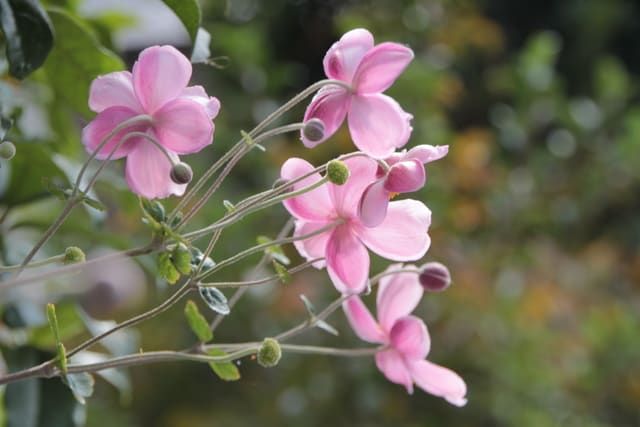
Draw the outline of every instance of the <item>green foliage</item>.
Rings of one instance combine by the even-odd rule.
[[[29,344],[37,348],[45,350],[55,350],[58,343],[72,339],[85,331],[84,321],[78,313],[78,308],[74,302],[69,301],[56,304],[55,311],[53,311],[47,306],[47,314],[48,324],[33,328],[30,331],[28,339]],[[55,327],[56,332],[52,333]]]
[[[162,0],[179,18],[185,27],[193,43],[195,43],[201,21],[201,14],[200,7],[197,0]]]
[[[174,248],[171,253],[171,260],[173,264],[178,272],[184,275],[191,273],[191,252],[184,243],[179,243]]]
[[[176,268],[172,261],[169,253],[164,252],[158,255],[157,262],[158,275],[162,278],[166,279],[169,284],[175,284],[180,277],[180,273]]]
[[[217,376],[221,379],[225,381],[236,381],[240,379],[240,373],[236,365],[231,362],[210,362],[209,364],[212,369]],[[227,356],[227,353],[219,349],[211,349],[207,351],[208,355],[216,357],[222,357]]]
[[[57,318],[55,309],[55,305],[50,303],[51,304],[47,304],[47,319],[53,335],[55,341],[57,358],[58,365],[60,369],[63,373],[67,373],[67,360],[65,347],[61,341]]]
[[[191,329],[201,342],[205,343],[213,339],[213,333],[205,317],[199,312],[197,305],[192,300],[188,300],[185,307],[185,315]]]
[[[77,374],[68,374],[63,377],[63,382],[69,387],[77,401],[82,405],[86,404],[86,398],[90,397],[93,393],[94,385],[95,381],[92,375],[85,373],[79,373]]]

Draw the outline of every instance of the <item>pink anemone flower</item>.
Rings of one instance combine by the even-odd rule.
[[[367,248],[385,258],[397,261],[417,260],[425,254],[431,244],[428,232],[432,213],[422,202],[414,200],[404,200],[390,203],[385,220],[375,228],[365,227],[358,218],[357,207],[363,190],[375,177],[377,164],[374,160],[364,157],[356,157],[344,160],[350,171],[348,181],[342,186],[328,183],[311,191],[284,201],[284,206],[296,219],[295,236],[305,235],[338,222],[337,226],[312,237],[294,243],[301,256],[309,260],[320,258],[325,260],[314,263],[317,268],[327,267],[329,275],[337,290],[345,294],[362,292],[368,284],[370,259]],[[291,158],[281,168],[282,179],[292,180],[310,172],[315,168],[303,159]],[[314,183],[322,178],[317,173],[293,186],[296,190]]]
[[[323,62],[325,73],[329,78],[342,81],[349,85],[350,89],[341,86],[331,85],[323,87],[315,96],[305,112],[304,122],[316,117],[323,122],[325,131],[322,139],[312,141],[302,136],[303,143],[308,147],[312,147],[326,140],[336,132],[346,117],[354,144],[362,151],[375,158],[383,158],[388,156],[397,148],[403,146],[407,142],[412,130],[410,123],[412,116],[404,111],[394,99],[382,94],[408,65],[414,56],[412,49],[399,44],[387,42],[374,46],[373,36],[366,29],[356,29],[346,33],[328,51]]]
[[[417,306],[423,294],[423,290],[417,279],[417,273],[400,272],[381,278],[377,296],[377,321],[358,296],[352,296],[342,304],[348,320],[357,336],[367,342],[382,344],[386,347],[375,355],[376,366],[391,382],[404,385],[408,393],[412,395],[414,384],[429,393],[443,398],[454,405],[461,406],[466,404],[466,385],[460,376],[451,370],[433,363],[425,359],[430,349],[430,337],[424,321],[410,314]],[[399,263],[388,268],[387,273],[402,268]]]
[[[164,198],[173,194],[182,196],[187,185],[174,183],[170,177],[171,163],[167,157],[167,153],[175,163],[179,160],[178,155],[197,152],[212,142],[214,127],[212,120],[218,113],[221,103],[214,97],[209,97],[202,86],[187,86],[192,72],[191,62],[173,46],[155,46],[143,50],[133,67],[132,73],[125,71],[110,73],[96,78],[92,83],[89,96],[89,107],[98,114],[82,131],[82,141],[88,153],[94,152],[105,137],[124,121],[143,114],[151,117],[150,121],[137,123],[125,128],[109,140],[95,156],[99,159],[105,159],[127,134],[134,131],[146,133],[157,140],[165,150],[166,154],[144,137],[130,137],[116,149],[111,159],[126,158],[126,180],[133,192],[147,198]]]
[[[365,189],[358,208],[358,214],[363,224],[368,227],[374,227],[382,223],[386,215],[390,199],[397,194],[417,191],[424,186],[426,179],[424,164],[440,159],[448,153],[448,146],[418,145],[407,152],[395,153],[384,161],[391,167],[385,172],[382,168],[378,168],[377,179]]]

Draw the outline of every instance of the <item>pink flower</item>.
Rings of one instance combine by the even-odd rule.
[[[317,262],[314,266],[321,268],[326,265],[330,276],[336,288],[343,293],[360,293],[366,288],[369,272],[369,260],[368,248],[384,258],[399,261],[415,260],[421,258],[426,252],[430,244],[430,239],[427,233],[430,223],[431,211],[422,203],[415,200],[404,200],[390,203],[385,220],[375,228],[364,227],[357,215],[357,207],[363,190],[375,177],[377,165],[371,158],[358,157],[344,160],[351,172],[347,182],[341,186],[328,183],[302,195],[286,200],[284,204],[288,211],[296,218],[295,236],[308,234],[338,221],[343,222],[334,228],[294,244],[302,256],[309,260],[324,257],[326,261]],[[291,158],[282,166],[281,173],[282,178],[290,180],[297,178],[313,170],[312,164],[298,158]],[[321,179],[318,173],[293,186],[297,189],[310,185]]]
[[[315,96],[305,112],[304,121],[314,118],[321,119],[325,127],[324,137],[316,141],[312,141],[302,136],[303,143],[308,147],[312,147],[324,141],[334,134],[347,116],[350,131],[354,144],[362,151],[377,159],[389,156],[397,147],[401,147],[407,142],[412,130],[410,123],[412,116],[404,111],[394,99],[382,94],[408,65],[414,56],[411,49],[396,43],[385,42],[374,46],[373,36],[366,29],[356,29],[346,33],[328,51],[323,62],[325,73],[329,78],[342,81],[351,86],[350,90],[340,86],[332,85],[323,87]]]
[[[358,208],[358,214],[363,224],[368,227],[374,227],[382,223],[386,215],[390,198],[395,194],[417,191],[424,186],[426,178],[424,164],[440,159],[448,153],[448,146],[418,145],[407,152],[395,153],[384,161],[391,167],[386,172],[379,167],[378,172],[378,179],[365,189]]]
[[[444,398],[453,405],[462,406],[466,404],[466,384],[459,375],[449,369],[433,363],[425,359],[430,349],[430,338],[425,324],[422,320],[410,314],[418,304],[423,294],[423,290],[417,279],[417,274],[404,272],[383,277],[380,281],[377,297],[377,322],[358,296],[352,296],[342,306],[355,333],[364,341],[383,344],[386,348],[376,354],[375,359],[378,369],[392,382],[404,385],[408,393],[412,394],[414,383],[428,393]],[[401,266],[397,264],[389,267],[388,271],[398,270]]]
[[[144,113],[152,117],[150,124],[143,122],[130,126],[119,132],[105,144],[96,157],[104,160],[126,134],[133,131],[144,132],[157,139],[174,161],[179,161],[178,155],[197,152],[212,142],[214,127],[212,120],[218,113],[221,104],[216,98],[208,96],[201,86],[187,87],[192,71],[191,62],[172,46],[153,46],[142,51],[133,67],[133,72],[113,72],[95,79],[90,87],[89,107],[99,114],[83,129],[82,140],[87,152],[93,152],[107,135],[122,122]],[[147,198],[165,198],[172,194],[183,195],[186,185],[175,184],[170,178],[171,164],[164,153],[151,142],[142,137],[134,137],[126,140],[115,152],[111,159],[126,158],[126,178],[129,186],[134,192]]]

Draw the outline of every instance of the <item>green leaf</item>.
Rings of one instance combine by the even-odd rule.
[[[175,284],[180,277],[180,274],[174,265],[171,261],[170,255],[167,253],[161,253],[158,257],[158,272],[161,277],[166,279],[170,284]]]
[[[195,44],[201,21],[201,12],[197,0],[163,0],[164,3],[173,11],[183,24],[187,31],[193,43]]]
[[[284,253],[280,245],[271,245],[266,248],[265,251],[266,254],[270,255],[271,258],[277,260],[280,264],[286,265],[290,264],[290,260]],[[261,245],[270,243],[272,240],[265,236],[257,236],[257,243]]]
[[[68,374],[63,377],[63,381],[71,390],[74,396],[78,402],[84,405],[86,402],[86,398],[90,397],[93,393],[94,382],[94,378],[90,374],[86,373],[81,373],[77,374]]]
[[[86,204],[88,206],[101,212],[106,210],[106,206],[101,202],[97,200],[86,195],[84,195],[82,199],[82,202]]]
[[[215,287],[211,287],[199,286],[199,292],[202,298],[208,306],[210,308],[214,311],[220,314],[225,315],[230,314],[230,308],[228,304],[227,300],[224,294]]]
[[[16,78],[23,79],[44,63],[53,45],[53,30],[46,13],[36,0],[0,0],[0,27],[5,34],[6,42],[6,54],[9,64],[9,73]]]
[[[160,223],[166,221],[166,213],[163,205],[158,201],[151,201],[144,198],[140,198],[142,206],[145,212],[151,216],[154,220]]]
[[[67,362],[66,351],[64,346],[61,340],[56,313],[55,305],[50,302],[47,306],[47,317],[49,325],[53,334],[54,339],[56,344],[57,362],[59,367],[64,374],[67,370]]]
[[[209,364],[217,376],[221,379],[225,381],[235,381],[240,379],[240,374],[238,369],[236,365],[231,362],[210,362]],[[211,356],[220,357],[227,356],[227,353],[219,349],[211,349],[206,352]]]
[[[290,282],[291,278],[291,276],[287,269],[284,266],[274,259],[272,262],[277,273],[281,281],[286,284],[286,283]]]
[[[185,315],[188,321],[190,328],[194,332],[201,342],[207,342],[213,340],[213,334],[205,317],[200,313],[196,304],[192,300],[188,300],[185,309]]]
[[[303,294],[302,295],[301,293],[300,298],[304,304],[310,318],[316,317],[315,316],[315,308],[308,298]]]
[[[44,66],[47,77],[57,97],[66,101],[71,107],[87,116],[92,114],[88,108],[88,97],[90,84],[97,76],[111,72],[123,70],[125,65],[119,57],[102,46],[84,23],[60,9],[49,9],[49,15],[56,31],[56,43]]]
[[[189,274],[191,271],[191,253],[187,246],[182,243],[178,243],[171,253],[171,259],[173,264],[178,271],[182,274]]]
[[[47,324],[31,329],[29,335],[28,340],[29,344],[39,349],[48,350],[56,349],[57,343],[74,338],[85,331],[84,322],[78,313],[76,304],[73,302],[65,302],[57,305],[55,309],[55,315],[57,323],[58,338],[52,335],[51,319]],[[49,310],[47,314],[49,318]]]

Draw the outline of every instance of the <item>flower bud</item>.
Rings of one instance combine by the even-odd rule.
[[[15,155],[16,151],[15,145],[12,143],[8,141],[3,141],[5,142],[0,143],[0,158],[8,160],[12,159]]]
[[[281,357],[281,349],[279,344],[277,340],[273,338],[265,338],[262,343],[257,353],[257,361],[261,366],[266,368],[273,367],[277,365]]]
[[[451,277],[448,268],[444,265],[438,262],[430,262],[423,265],[419,274],[419,281],[425,291],[438,292],[445,290],[451,283]]]
[[[86,258],[84,253],[79,247],[71,246],[66,248],[64,255],[64,259],[63,262],[65,265],[84,262]]]
[[[310,141],[315,142],[321,141],[324,137],[325,129],[324,123],[320,119],[316,118],[312,118],[305,123],[302,129],[302,134],[306,139]]]
[[[182,162],[177,162],[171,169],[170,176],[172,181],[177,184],[187,184],[192,180],[193,176],[193,172],[190,166],[186,163]]]
[[[350,172],[347,166],[343,161],[337,160],[331,160],[327,165],[327,176],[330,182],[337,185],[343,185],[349,179]]]

